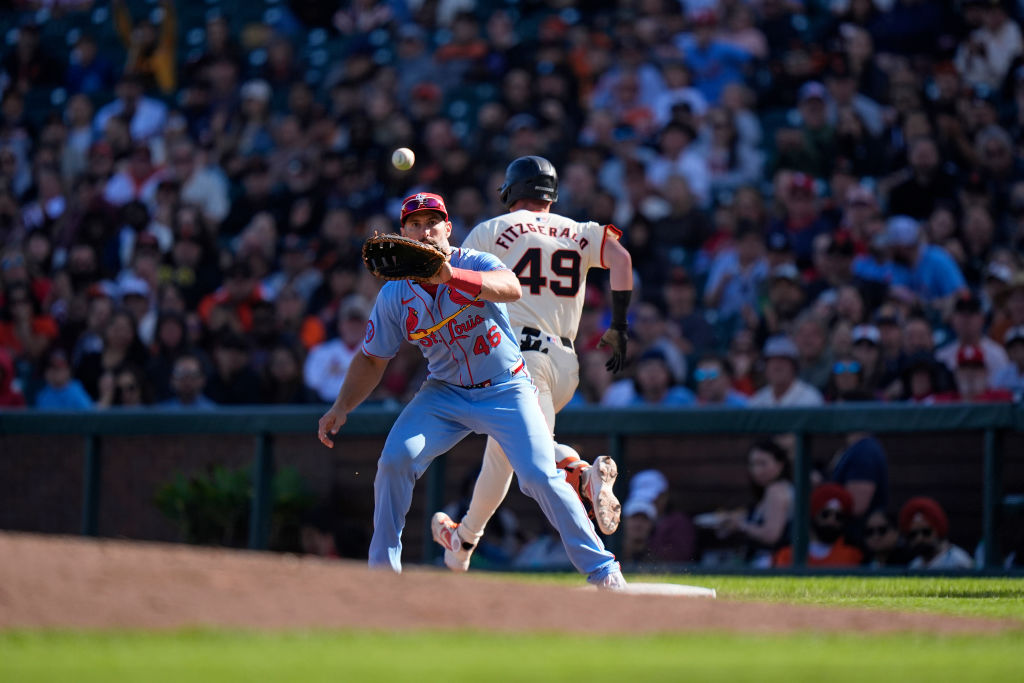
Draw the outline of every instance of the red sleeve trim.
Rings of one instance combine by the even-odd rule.
[[[363,354],[369,357],[382,359],[387,360],[393,359],[395,355],[387,357],[379,356],[370,352],[366,350],[365,345],[359,349]]]
[[[606,269],[609,267],[605,264],[604,255],[604,249],[608,234],[610,231],[612,233],[615,240],[619,240],[623,232],[610,223],[605,228],[602,239],[600,257],[601,263],[601,267]]]

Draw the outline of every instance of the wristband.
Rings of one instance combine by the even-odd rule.
[[[631,290],[611,290],[612,310],[611,329],[622,331],[627,330],[627,312],[632,292]]]
[[[452,277],[446,284],[450,287],[455,288],[472,295],[474,297],[478,297],[482,289],[482,272],[472,270],[457,268],[452,268]]]

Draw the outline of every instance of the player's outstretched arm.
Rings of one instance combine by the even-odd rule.
[[[346,373],[343,384],[333,405],[320,419],[318,425],[318,438],[326,446],[332,449],[334,444],[329,435],[334,436],[347,420],[347,415],[366,399],[379,383],[390,359],[372,357],[360,352],[355,355]]]
[[[514,302],[522,297],[522,290],[519,280],[511,270],[504,269],[488,271],[478,271],[452,267],[449,262],[445,262],[440,271],[433,278],[423,281],[427,284],[444,284],[483,300],[502,303]]]

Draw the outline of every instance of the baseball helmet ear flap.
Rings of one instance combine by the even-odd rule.
[[[516,159],[507,166],[504,184],[499,189],[499,195],[503,205],[508,208],[520,199],[527,198],[539,199],[553,203],[557,201],[558,193],[558,179],[556,170],[551,162],[540,156],[524,156]]]

